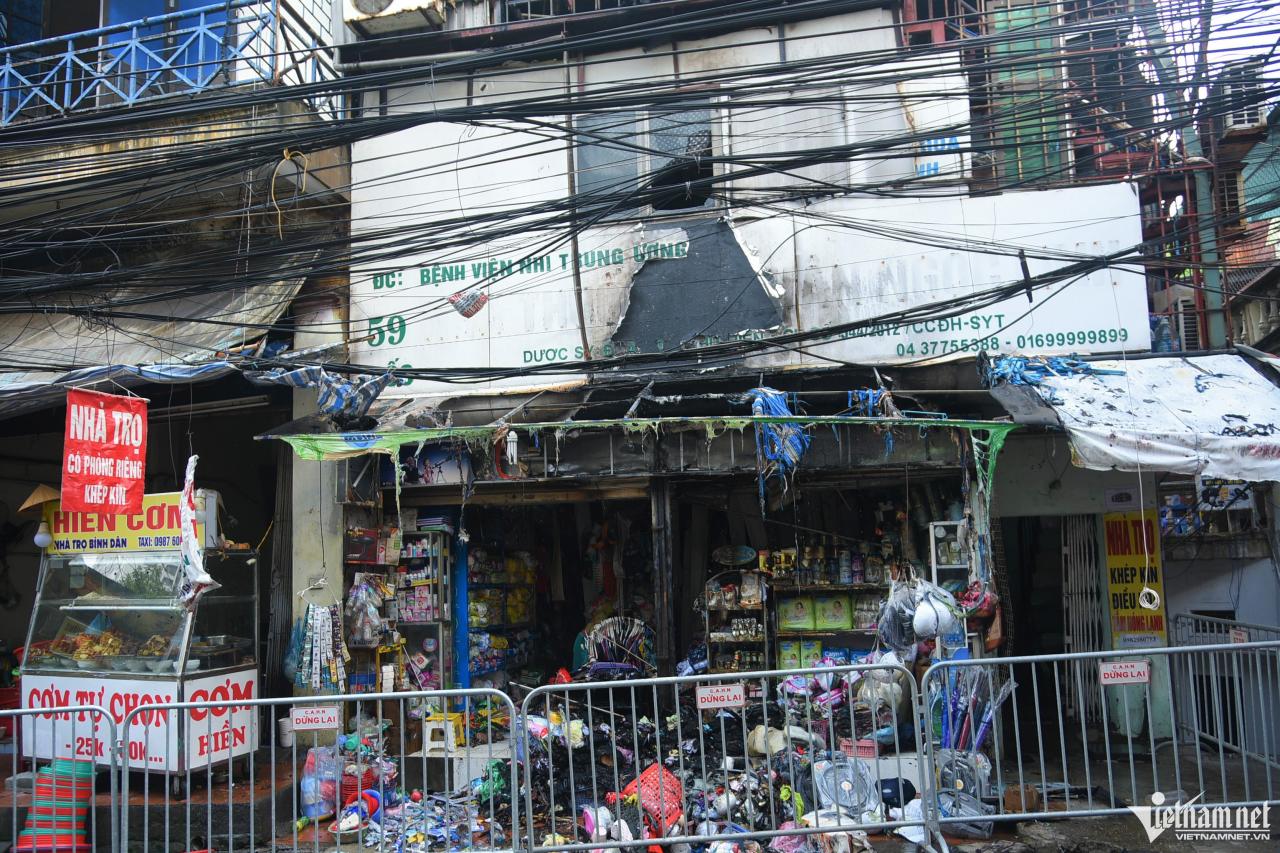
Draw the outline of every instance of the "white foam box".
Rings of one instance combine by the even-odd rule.
[[[920,759],[917,752],[904,752],[898,755],[883,755],[874,762],[868,761],[873,777],[881,780],[885,779],[904,778],[916,787],[917,792],[922,791],[920,771]]]

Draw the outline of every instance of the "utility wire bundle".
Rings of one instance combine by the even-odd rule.
[[[210,94],[207,98],[23,124],[0,131],[0,146],[61,143],[72,156],[0,163],[0,196],[14,212],[38,198],[64,194],[59,210],[10,214],[0,232],[0,258],[9,274],[0,279],[0,313],[59,312],[102,323],[171,319],[160,303],[210,291],[270,286],[285,278],[388,263],[425,251],[446,251],[462,262],[503,240],[523,241],[531,231],[547,235],[527,255],[558,251],[574,236],[599,223],[678,219],[688,211],[639,212],[669,189],[652,183],[663,162],[651,140],[615,131],[630,110],[678,127],[708,102],[675,79],[628,79],[573,94],[518,80],[525,69],[497,65],[536,58],[545,47],[527,45],[485,52],[472,59],[354,75],[329,84]],[[1062,60],[1063,52],[1038,47],[1058,36],[1117,32],[1150,24],[1151,12],[1079,20],[1050,16],[1034,27],[1020,27],[921,50],[858,49],[875,41],[872,31],[850,31],[848,53],[724,68],[697,75],[698,84],[715,87],[730,147],[706,159],[714,167],[688,185],[720,202],[738,204],[745,180],[774,176],[783,182],[754,192],[750,202],[764,213],[797,213],[784,204],[823,195],[965,195],[968,188],[942,188],[926,182],[855,179],[859,169],[887,159],[912,157],[937,129],[876,134],[854,140],[828,140],[833,115],[859,105],[873,115],[901,109],[904,96],[883,90],[938,74],[940,61],[962,45],[973,58],[963,68],[972,78],[1038,69]],[[605,183],[572,195],[531,201],[516,190],[495,203],[475,207],[459,194],[457,215],[425,215],[410,228],[368,221],[351,243],[338,223],[290,227],[290,240],[271,238],[279,202],[249,193],[241,206],[190,215],[177,222],[147,215],[151,209],[220,182],[242,180],[254,166],[267,170],[290,152],[345,145],[385,134],[432,127],[409,171],[361,181],[393,188],[408,175],[489,174],[519,158],[569,146],[576,154],[595,144],[660,164],[627,184]],[[480,103],[435,96],[436,88],[398,89],[395,111],[346,112],[336,121],[280,125],[277,119],[248,120],[248,130],[210,136],[210,109],[248,109],[284,98],[342,94],[357,100],[386,86],[407,86],[480,69],[495,77],[514,77],[514,96]],[[563,48],[583,53],[656,32],[687,39],[714,29],[818,14],[816,1],[787,6],[752,0],[567,38]],[[1230,0],[1215,7],[1222,19],[1203,32],[1195,3],[1161,13],[1173,36],[1164,47],[1148,39],[1140,60],[1151,65],[1219,50],[1207,38],[1274,36],[1278,30],[1249,3]],[[794,347],[878,323],[889,327],[977,310],[1018,292],[1016,282],[986,291],[860,322],[757,341],[735,341],[699,350],[699,364],[733,364],[751,353]],[[1193,120],[1206,121],[1269,98],[1275,90],[1245,91],[1199,103],[1195,114],[1179,105],[1178,87],[1205,80],[1204,62],[1192,62],[1185,80],[1152,84],[1153,121],[1133,128],[1130,138],[1168,141]],[[198,241],[183,258],[122,263],[118,255],[182,227],[227,217],[259,222],[254,240],[235,247]],[[987,117],[984,150],[1016,156],[1021,143],[1003,147],[994,140],[1032,113],[1042,125],[1080,113],[1079,101],[1056,84],[1034,92],[1012,112]],[[803,215],[833,228],[994,254],[1017,253],[1014,247],[927,233],[921,225],[869,222],[806,209]],[[1140,244],[1100,258],[1033,248],[1027,256],[1067,263],[1059,271],[1020,282],[1029,293],[1108,266],[1141,264],[1162,248]],[[396,376],[464,382],[599,368],[599,361],[513,368],[397,370]],[[189,120],[163,137],[177,140],[99,154],[73,147],[135,136],[139,120]],[[515,134],[523,142],[492,152],[458,158],[451,129]],[[69,347],[66,356],[43,352],[0,363],[0,370],[79,368]],[[618,368],[675,367],[692,359],[680,351],[608,360]],[[806,110],[805,137],[782,139],[754,121],[771,116],[793,117]],[[467,287],[495,300],[534,287],[497,274]],[[453,310],[441,296],[405,318],[419,323],[446,315]],[[825,165],[848,167],[846,178],[834,183],[817,180],[806,169]],[[1102,82],[1089,94],[1095,106],[1126,96],[1124,89]],[[1068,145],[1066,122],[1037,136],[1037,144]],[[305,326],[287,321],[252,326],[258,332],[302,330]],[[241,272],[209,280],[209,263],[216,259]],[[334,372],[368,372],[369,366],[313,361]],[[189,322],[251,327],[227,317],[195,317]],[[1274,193],[1245,214],[1262,215],[1280,204]],[[942,131],[973,136],[979,128],[972,120]],[[860,3],[827,3],[823,14],[862,8]],[[45,253],[56,250],[69,258],[49,271]],[[1035,182],[1003,179],[995,189],[1017,189]],[[581,66],[608,65],[608,58],[581,59]],[[86,256],[93,252],[107,259],[97,270]],[[1174,238],[1190,236],[1189,225],[1174,227]],[[282,264],[249,264],[254,259],[283,258]],[[698,48],[671,49],[672,61]],[[255,366],[269,368],[282,363],[264,358]],[[1068,177],[1050,172],[1034,180]]]

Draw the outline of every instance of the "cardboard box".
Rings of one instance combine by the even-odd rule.
[[[781,599],[778,604],[778,623],[780,631],[815,630],[815,617],[812,597],[798,595],[797,597]]]
[[[845,595],[822,595],[814,597],[814,627],[818,630],[848,630],[852,628],[852,609],[849,597]]]

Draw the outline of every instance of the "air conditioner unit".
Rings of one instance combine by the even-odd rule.
[[[1185,285],[1175,285],[1152,295],[1152,308],[1155,313],[1169,317],[1171,333],[1180,351],[1197,351],[1203,348],[1194,289]]]
[[[364,35],[374,35],[418,29],[439,28],[447,17],[446,4],[441,0],[344,0],[344,22]]]
[[[1262,90],[1262,81],[1258,78],[1259,69],[1252,68],[1233,72],[1231,79],[1222,83],[1222,96],[1226,106],[1231,108],[1224,114],[1224,129],[1228,131],[1233,130],[1258,128],[1266,124],[1266,104],[1260,97]]]

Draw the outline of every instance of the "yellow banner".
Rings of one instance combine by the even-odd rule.
[[[181,492],[144,494],[142,511],[136,514],[118,515],[61,511],[59,501],[45,504],[44,519],[48,524],[54,542],[45,550],[51,554],[116,552],[146,550],[175,550],[181,547],[180,504]],[[203,536],[199,519],[203,497],[197,494],[197,537]]]
[[[1155,509],[1143,511],[1109,513],[1104,516],[1109,605],[1114,649],[1161,647],[1167,644],[1166,621],[1158,517]]]

